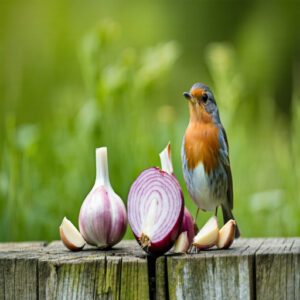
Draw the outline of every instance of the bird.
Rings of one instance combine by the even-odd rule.
[[[233,205],[233,184],[229,156],[229,147],[226,132],[221,122],[217,104],[213,93],[209,87],[202,83],[194,83],[189,92],[184,92],[183,95],[188,101],[190,119],[183,138],[181,152],[182,165],[184,178],[188,192],[191,198],[198,207],[195,219],[197,219],[199,209],[206,211],[214,211],[217,217],[218,209],[221,205],[223,216],[224,224],[229,220],[234,218],[232,213]],[[238,227],[236,225],[235,238],[239,238],[240,234]]]

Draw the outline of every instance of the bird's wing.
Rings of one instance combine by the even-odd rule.
[[[229,153],[229,149],[227,137],[226,133],[223,127],[221,125],[220,130],[219,138],[220,142],[220,152],[221,162],[223,165],[227,175],[228,182],[227,197],[228,203],[230,208],[233,209],[233,188],[232,175],[230,166]]]
[[[231,170],[230,165],[226,166],[225,164],[225,168],[228,180],[228,184],[227,195],[228,203],[231,209],[233,209],[233,186]]]

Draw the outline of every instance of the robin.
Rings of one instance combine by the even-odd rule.
[[[232,213],[233,205],[233,192],[232,177],[230,165],[228,143],[226,133],[220,119],[217,105],[213,93],[207,86],[202,83],[196,83],[191,87],[190,91],[183,94],[189,103],[189,108],[190,120],[183,139],[182,148],[182,160],[184,177],[189,194],[192,199],[198,207],[196,218],[198,214],[199,209],[206,211],[215,211],[215,215],[217,216],[218,207],[221,206],[223,214],[224,224],[229,220],[234,218]],[[238,228],[236,226],[235,236],[236,238],[240,236]]]

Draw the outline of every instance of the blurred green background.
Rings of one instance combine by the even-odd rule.
[[[243,236],[300,236],[300,5],[299,1],[287,1],[271,5],[261,1],[136,1],[81,1],[35,0],[23,1],[13,0],[0,3],[0,241],[58,239],[58,226],[65,215],[76,224],[81,203],[93,185],[95,174],[95,147],[108,146],[110,175],[113,188],[125,201],[131,184],[142,169],[159,164],[159,153],[170,140],[172,144],[175,172],[183,187],[187,206],[195,214],[195,207],[188,196],[183,181],[180,157],[180,145],[188,120],[187,104],[182,95],[196,81],[206,82],[213,90],[218,103],[222,121],[228,133],[234,184],[234,212]],[[201,213],[198,222],[199,226],[209,217],[210,213]],[[128,229],[126,237],[133,237]]]

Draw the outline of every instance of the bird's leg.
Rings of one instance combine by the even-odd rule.
[[[197,208],[196,217],[195,215],[194,223],[197,224],[197,217],[199,212],[199,208]]]
[[[218,205],[215,210],[215,215],[217,218],[218,209]]]

